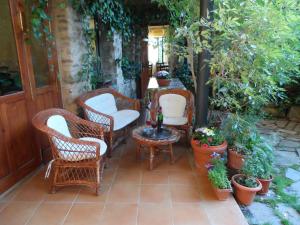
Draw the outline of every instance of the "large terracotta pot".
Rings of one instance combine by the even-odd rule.
[[[227,200],[232,190],[230,189],[219,189],[213,186],[213,190],[218,200],[223,201]]]
[[[262,188],[258,193],[259,195],[263,195],[267,193],[268,193],[269,189],[269,187],[273,179],[272,175],[270,178],[271,179],[262,179],[258,178],[258,179],[261,183],[262,184]]]
[[[157,79],[158,83],[160,87],[169,86],[169,85],[171,81],[170,79]]]
[[[223,155],[227,148],[227,143],[225,140],[222,145],[216,146],[203,147],[203,145],[200,145],[199,142],[193,139],[191,141],[191,145],[194,153],[194,157],[196,165],[197,168],[202,172],[203,172],[207,173],[207,169],[205,168],[206,164],[207,164],[210,162],[211,156],[214,152]]]
[[[240,170],[242,167],[244,163],[244,159],[245,157],[241,154],[240,154],[237,152],[231,149],[229,149],[228,152],[228,166],[233,169]]]
[[[262,186],[262,185],[258,179],[256,179],[257,183],[257,187],[253,188],[248,187],[241,185],[235,181],[236,178],[242,176],[246,176],[242,174],[237,174],[232,177],[232,182],[234,189],[234,194],[238,202],[239,202],[244,205],[249,205],[252,203],[257,192],[261,190]]]

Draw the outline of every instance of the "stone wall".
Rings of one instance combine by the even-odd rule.
[[[84,53],[86,53],[85,45],[80,23],[79,18],[75,11],[69,6],[63,9],[54,6],[52,12],[55,39],[57,48],[59,69],[59,75],[61,86],[63,105],[64,108],[70,111],[77,112],[77,107],[75,101],[76,98],[90,89],[89,81],[87,80],[83,81],[79,78],[78,73],[81,67],[81,58]]]
[[[59,73],[63,103],[63,107],[68,110],[73,112],[77,112],[77,106],[75,102],[76,98],[87,91],[92,90],[88,80],[82,81],[78,75],[81,67],[81,58],[84,53],[86,53],[85,44],[79,17],[73,9],[69,5],[65,8],[61,9],[55,6],[58,0],[54,0],[52,12],[54,32],[58,55]],[[121,65],[115,61],[122,58],[122,37],[116,33],[112,37],[108,37],[107,29],[100,32],[100,44],[99,42],[102,71],[105,77],[110,79],[112,87],[124,94],[131,97],[135,97],[135,82],[131,80],[131,82],[124,80],[122,72]]]

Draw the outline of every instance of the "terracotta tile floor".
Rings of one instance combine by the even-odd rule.
[[[183,144],[176,144],[174,147],[177,158],[175,165],[170,165],[168,156],[162,154],[159,158],[153,171],[148,171],[148,163],[145,153],[142,161],[137,161],[135,157],[135,149],[133,141],[129,139],[128,144],[124,144],[117,148],[105,171],[100,196],[95,196],[93,191],[82,187],[74,187],[61,189],[55,194],[48,194],[48,181],[43,179],[44,169],[27,179],[13,191],[0,198],[0,225],[129,225],[248,225],[238,206],[233,198],[223,202],[217,201],[206,178],[200,175],[193,167],[191,154]]]

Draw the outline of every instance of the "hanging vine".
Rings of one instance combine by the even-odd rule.
[[[101,71],[101,61],[96,52],[96,44],[95,46],[96,36],[95,27],[91,26],[91,20],[97,21],[94,26],[99,26],[99,22],[109,28],[108,34],[111,38],[115,32],[121,34],[124,40],[128,40],[132,34],[132,23],[129,11],[125,10],[124,1],[120,0],[68,0],[59,3],[58,7],[64,7],[68,4],[70,6],[77,12],[80,17],[81,24],[86,46],[87,52],[82,55],[82,65],[81,70],[78,74],[81,80],[90,80],[92,88],[96,88],[96,83],[103,81],[103,77]],[[50,0],[36,0],[32,7],[32,12],[33,16],[31,22],[35,37],[40,38],[44,35],[47,39],[51,39],[52,35],[47,24],[51,19],[47,12],[48,4]]]

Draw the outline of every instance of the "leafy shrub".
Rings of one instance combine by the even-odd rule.
[[[272,171],[273,159],[273,150],[271,146],[262,140],[259,143],[253,146],[251,157],[247,157],[244,164],[242,169],[243,173],[249,176],[251,176],[262,179],[270,179]]]
[[[208,177],[211,182],[213,185],[215,187],[219,189],[230,189],[231,187],[230,181],[228,180],[226,167],[223,160],[220,158],[215,158],[211,160],[211,162],[213,167],[208,172]]]

